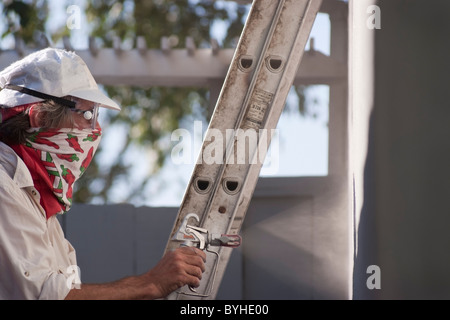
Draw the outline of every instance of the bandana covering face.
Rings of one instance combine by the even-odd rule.
[[[101,130],[83,129],[58,129],[53,131],[49,130],[45,131],[39,128],[31,128],[33,134],[24,145],[17,145],[11,146],[22,159],[30,170],[35,186],[41,196],[40,202],[45,211],[48,218],[58,213],[63,213],[69,210],[72,204],[73,183],[81,177],[90,163],[100,141],[101,135]]]

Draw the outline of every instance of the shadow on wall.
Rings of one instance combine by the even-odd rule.
[[[378,5],[381,9],[382,24],[375,37],[375,101],[370,123],[369,146],[365,169],[364,200],[358,232],[355,236],[358,248],[354,268],[354,299],[450,299],[450,262],[449,247],[450,203],[448,199],[450,192],[450,146],[448,140],[450,136],[450,111],[448,99],[450,66],[450,43],[447,38],[450,33],[450,21],[447,16],[450,9],[450,2],[443,0],[379,0]],[[366,285],[368,265],[379,265],[381,273],[381,289],[369,290]]]

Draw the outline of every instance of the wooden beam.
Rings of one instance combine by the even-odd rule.
[[[233,57],[234,49],[217,49],[213,55],[213,49],[196,49],[194,54],[190,54],[187,49],[172,49],[169,54],[165,54],[163,50],[151,49],[142,54],[142,49],[124,50],[118,56],[117,49],[111,48],[107,49],[100,49],[94,53],[90,50],[77,51],[78,55],[86,62],[97,82],[106,85],[129,85],[145,87],[156,86],[182,87],[187,86],[208,86],[211,81],[223,81]],[[295,83],[316,84],[327,84],[339,80],[345,79],[347,72],[346,66],[319,52],[305,52]],[[21,58],[20,54],[13,49],[0,53],[0,71],[13,62]],[[21,54],[30,54],[31,50],[26,50]]]

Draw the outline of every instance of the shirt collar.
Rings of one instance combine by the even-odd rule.
[[[5,171],[16,183],[20,188],[31,187],[34,185],[31,175],[28,169],[25,164],[22,160],[9,146],[4,143],[0,141],[0,165]]]

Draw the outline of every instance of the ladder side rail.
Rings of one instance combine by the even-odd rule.
[[[208,140],[209,135],[216,130],[226,136],[226,129],[234,129],[234,137],[225,143],[223,159],[226,163],[214,164],[197,163],[188,186],[166,249],[172,249],[180,245],[179,228],[184,225],[192,224],[197,230],[221,234],[228,233],[237,234],[240,230],[257,181],[264,158],[259,161],[250,161],[259,156],[259,139],[244,157],[249,162],[235,163],[235,152],[230,152],[239,148],[235,130],[251,129],[256,130],[275,129],[302,57],[306,43],[314,21],[321,4],[321,0],[285,0],[277,2],[269,0],[262,0],[254,2],[217,102],[199,158],[212,142]],[[207,254],[206,270],[199,288],[195,289],[184,287],[171,295],[169,299],[210,299],[215,297],[231,252],[230,248],[220,246],[212,248],[208,245],[204,248]],[[195,188],[198,177],[207,177],[212,176],[209,181],[211,187],[203,194],[198,194],[199,190]],[[256,64],[251,70],[242,70],[242,56],[248,56],[253,60],[258,56]],[[236,192],[227,189],[226,181],[233,182],[236,186]],[[265,34],[263,42],[254,35],[258,30]],[[269,146],[271,136],[267,134],[266,151]],[[184,220],[194,217],[191,221]]]

